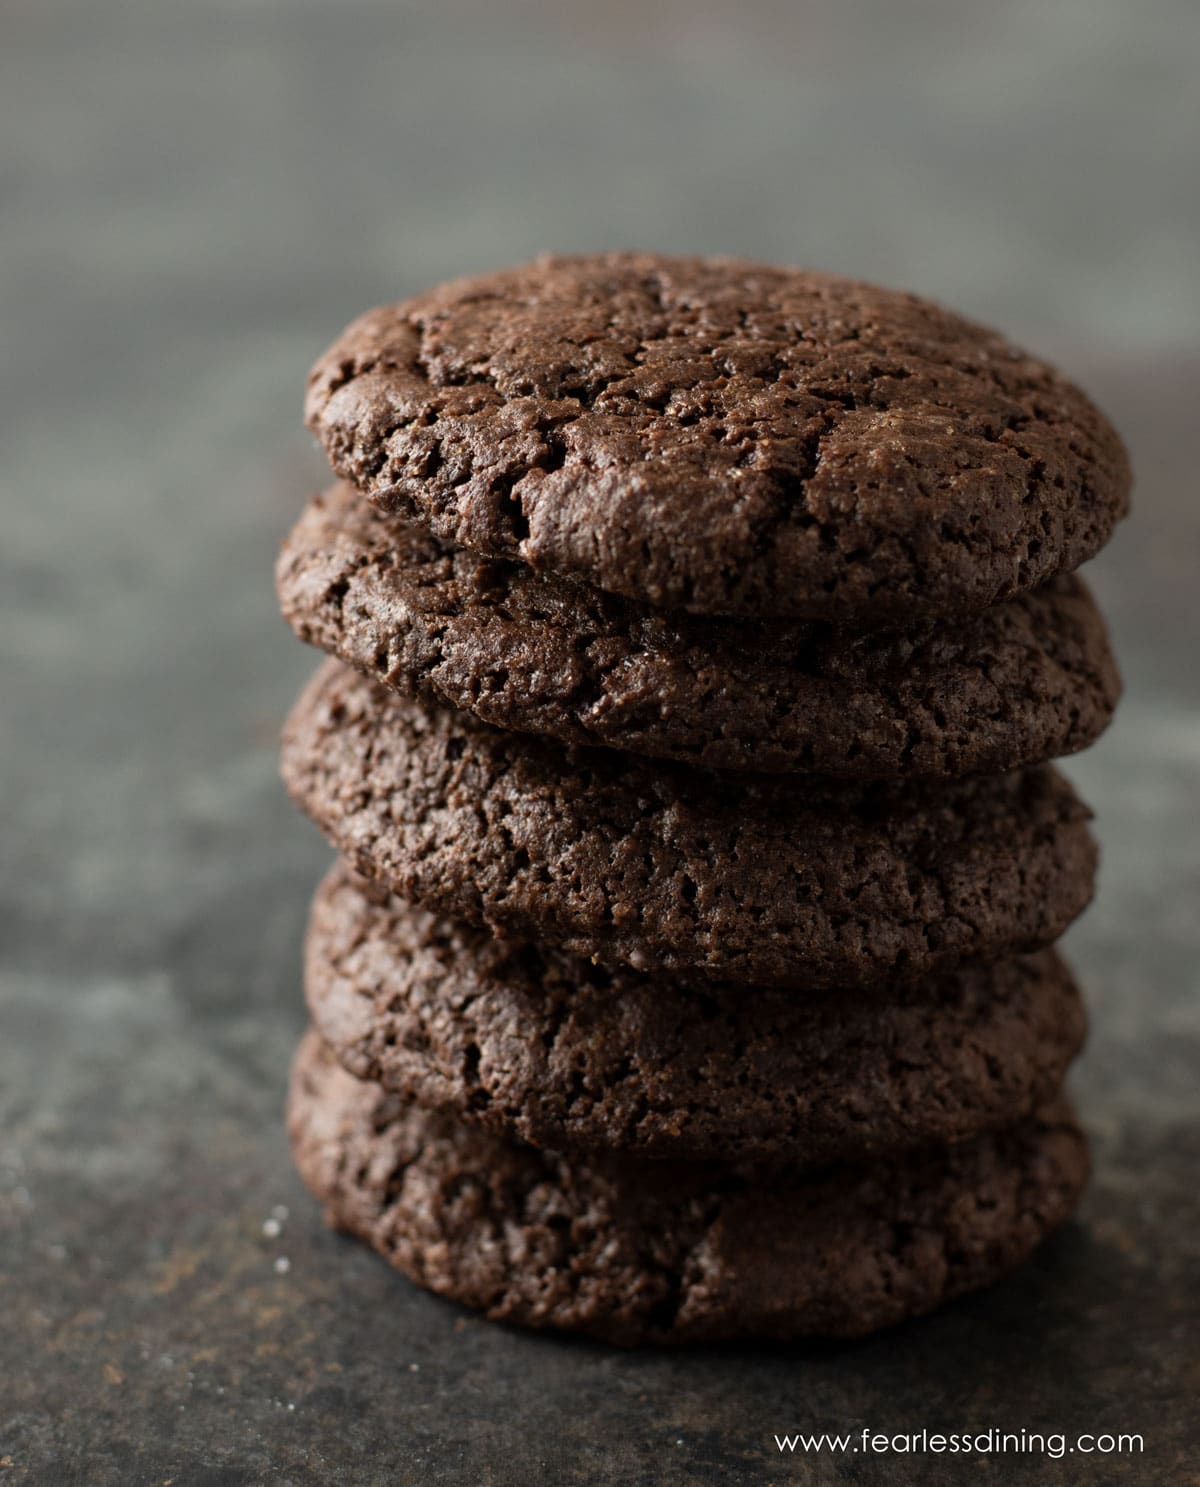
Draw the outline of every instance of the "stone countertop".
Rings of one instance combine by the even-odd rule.
[[[972,8],[930,0],[911,6],[612,0],[603,7],[238,0],[169,7],[152,0],[10,0],[0,55],[1,300],[6,324],[0,370],[0,760],[5,808],[0,893],[0,1484],[448,1484],[1194,1481],[1200,1247],[1197,1116],[1200,683],[1194,591],[1200,520],[1192,465],[1199,363],[1192,67],[1200,57],[1197,9],[1180,0],[1124,8],[1071,0]],[[1072,1085],[1096,1146],[1096,1175],[1079,1220],[1008,1284],[856,1346],[631,1354],[494,1327],[413,1289],[358,1246],[329,1233],[289,1167],[280,1113],[288,1059],[300,1032],[299,947],[307,899],[328,855],[277,785],[274,738],[311,661],[276,618],[270,578],[274,547],[322,470],[298,419],[303,371],[346,319],[370,303],[541,249],[626,244],[804,260],[921,288],[1009,329],[1083,379],[1126,431],[1138,470],[1137,517],[1093,568],[1129,682],[1118,724],[1071,772],[1095,806],[1106,858],[1098,903],[1068,938],[1093,1008],[1093,1037]],[[780,1455],[775,1434],[869,1429],[1142,1433],[1142,1457]]]

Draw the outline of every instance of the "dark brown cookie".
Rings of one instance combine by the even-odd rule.
[[[494,731],[466,714],[401,697],[335,662],[326,662],[298,702],[284,733],[283,772],[292,795],[361,873],[416,904],[615,965],[694,972],[723,979],[804,988],[862,986],[921,976],[967,959],[996,958],[1052,942],[1088,902],[1096,859],[1085,808],[1062,776],[1048,767],[1013,775],[909,784],[832,784],[816,779],[714,773]]]
[[[300,1173],[333,1224],[360,1236],[412,1280],[500,1321],[589,1333],[617,1343],[670,1343],[743,1337],[858,1336],[923,1312],[1005,1275],[1067,1219],[1087,1178],[1087,1146],[1069,1110],[1061,1103],[1012,1128],[948,1149],[810,1176],[706,1164],[554,1155],[492,1136],[352,1078],[311,1033],[297,1055],[289,1104],[289,1132]]]
[[[381,905],[366,899],[346,867],[337,865],[316,894],[307,941],[305,989],[316,1030],[350,1072],[505,1136],[552,1149],[581,1148],[696,1159],[772,1159],[808,1167],[962,1139],[1016,1122],[1053,1098],[1085,1033],[1082,1003],[1069,971],[1053,952],[959,970],[904,994],[799,997],[776,989],[684,984],[631,972],[605,973],[589,962],[427,914],[394,898]]]
[[[1100,548],[1127,507],[1130,478],[1126,454],[1112,427],[1076,387],[990,332],[919,298],[828,275],[734,261],[613,254],[544,260],[480,278],[456,281],[402,304],[374,309],[348,328],[314,367],[305,412],[337,472],[388,510],[418,518],[440,537],[489,556],[512,556],[652,604],[696,611],[879,622],[978,610],[1077,566]]]
[[[314,499],[285,545],[276,572],[282,610],[299,636],[400,691],[416,691],[474,713],[492,725],[721,768],[814,773],[843,778],[935,777],[1008,770],[1084,749],[1109,723],[1121,688],[1101,615],[1080,579],[1070,575],[963,621],[915,621],[903,631],[845,635],[815,622],[708,619],[659,611],[512,562],[482,559],[440,541],[417,525],[387,518],[345,485]]]

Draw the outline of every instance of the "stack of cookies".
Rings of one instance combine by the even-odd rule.
[[[619,254],[541,261],[369,312],[337,341],[311,374],[307,417],[343,483],[314,499],[286,544],[277,573],[283,611],[300,637],[330,653],[286,724],[283,769],[291,793],[342,854],[314,900],[305,965],[312,1024],[295,1064],[288,1119],[299,1169],[335,1224],[361,1236],[415,1281],[502,1320],[581,1331],[621,1342],[862,1334],[999,1278],[1068,1217],[1086,1177],[1086,1144],[1060,1090],[1085,1028],[1077,986],[1051,945],[1090,900],[1096,861],[1086,808],[1049,760],[1087,746],[1109,722],[1120,688],[1099,612],[1073,570],[1104,544],[1128,502],[1129,470],[1118,436],[1081,392],[998,337],[925,301],[831,276],[740,263]]]

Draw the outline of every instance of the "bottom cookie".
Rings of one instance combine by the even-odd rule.
[[[289,1099],[289,1127],[297,1168],[334,1225],[360,1236],[411,1279],[498,1321],[581,1332],[625,1345],[732,1338],[856,1337],[922,1313],[963,1292],[987,1285],[1011,1270],[1070,1215],[1087,1177],[1088,1149],[1068,1107],[1061,1101],[1019,1125],[955,1147],[799,1178],[786,1170],[555,1154],[502,1140],[411,1104],[347,1073],[312,1032],[298,1049]]]

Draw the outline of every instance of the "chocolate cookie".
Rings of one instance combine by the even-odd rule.
[[[1014,1127],[956,1147],[808,1177],[786,1169],[769,1173],[712,1164],[555,1155],[497,1138],[352,1078],[311,1033],[297,1054],[289,1105],[289,1128],[299,1171],[334,1225],[359,1235],[412,1280],[500,1321],[589,1333],[618,1343],[666,1343],[746,1337],[857,1336],[921,1313],[1008,1273],[1069,1216],[1087,1177],[1087,1146],[1068,1109],[1061,1103]]]
[[[381,905],[368,901],[344,866],[338,864],[320,887],[313,905],[306,951],[306,993],[316,1030],[349,1072],[502,1135],[544,1147],[598,1149],[694,1159],[767,1158],[809,1167],[901,1149],[957,1141],[1020,1120],[1054,1096],[1085,1033],[1082,1003],[1069,971],[1053,952],[964,969],[885,997],[825,995],[802,999],[779,990],[684,984],[627,971],[609,974],[588,962],[425,913],[393,898]]]
[[[314,367],[305,412],[337,472],[387,510],[418,518],[443,538],[488,556],[515,557],[651,604],[709,613],[804,617],[871,623],[978,610],[1077,566],[1101,547],[1127,506],[1130,474],[1119,436],[1078,388],[990,332],[919,298],[829,275],[735,261],[613,254],[551,259],[443,286],[405,303],[374,309],[348,328]]]
[[[904,631],[846,635],[815,622],[708,619],[657,610],[504,560],[486,560],[446,544],[416,525],[384,516],[344,485],[314,499],[283,549],[276,576],[283,610],[298,635],[398,690],[419,692],[473,713],[496,726],[718,767],[862,778],[930,777],[1004,771],[1076,751],[1093,742],[1111,718],[1120,689],[1102,618],[1082,582],[1070,575],[961,622],[915,620]]]
[[[359,871],[413,903],[612,964],[803,988],[862,986],[921,976],[969,958],[996,958],[1051,942],[1087,904],[1096,860],[1085,808],[1062,776],[1048,767],[1017,774],[930,783],[837,785],[818,779],[715,773],[497,732],[467,715],[400,696],[335,662],[326,662],[303,693],[284,731],[283,772],[291,794]]]

